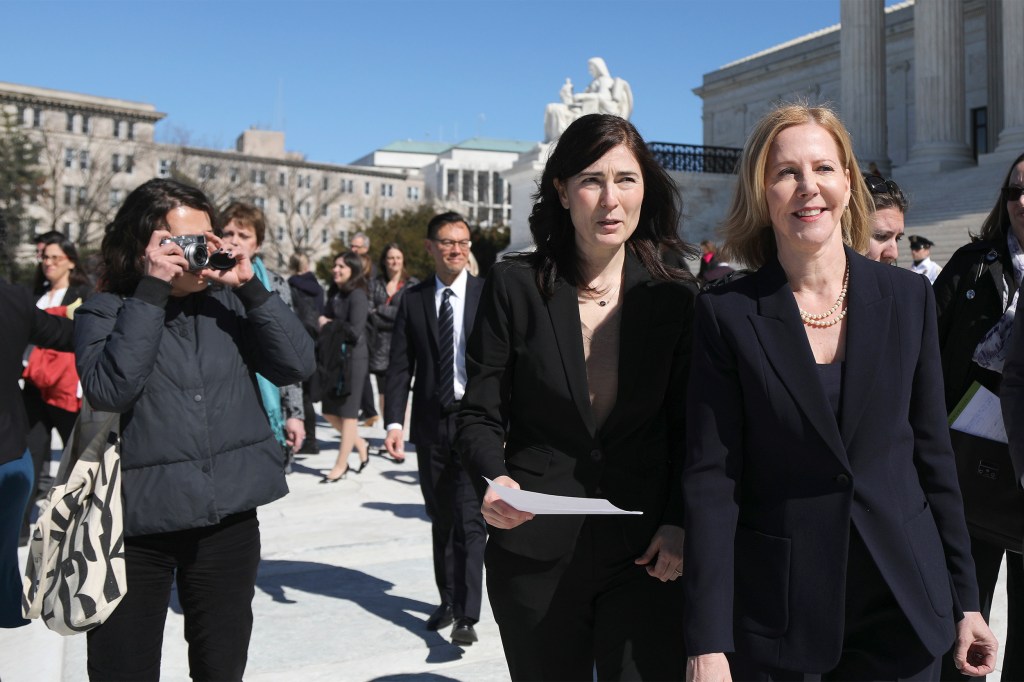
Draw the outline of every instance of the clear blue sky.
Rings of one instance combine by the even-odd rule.
[[[703,74],[732,61],[839,21],[839,0],[473,0],[332,0],[226,1],[142,0],[98,1],[0,0],[0,80],[150,103],[168,115],[157,127],[158,139],[216,148],[230,148],[241,131],[253,126],[285,130],[287,149],[303,153],[312,161],[347,163],[392,141],[407,139],[455,142],[475,135],[535,141],[543,138],[543,111],[568,76],[579,91],[589,82],[585,61],[594,55],[604,57],[612,74],[630,81],[636,100],[633,121],[647,140],[701,144],[701,101],[691,90],[702,83]]]

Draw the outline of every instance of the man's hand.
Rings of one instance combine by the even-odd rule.
[[[965,612],[964,618],[957,623],[957,636],[954,652],[954,664],[962,674],[974,677],[983,676],[993,672],[998,648],[998,642],[980,612]]]
[[[713,653],[689,657],[687,663],[686,682],[732,682],[731,673],[728,661],[724,653]]]
[[[286,442],[293,450],[297,450],[302,444],[305,438],[304,421],[297,418],[288,418],[285,423],[285,430]]]
[[[405,458],[404,451],[404,446],[403,431],[400,429],[389,429],[384,441],[384,446],[391,457],[397,462],[404,462]]]
[[[235,260],[235,265],[227,270],[219,270],[211,268],[202,269],[202,273],[205,278],[233,288],[237,288],[251,280],[254,276],[250,256],[240,253],[231,254]],[[207,242],[212,246],[211,252],[221,249],[224,242],[212,232],[206,232]]]
[[[636,564],[645,566],[648,574],[664,582],[676,580],[682,575],[682,557],[684,537],[684,532],[681,527],[665,524],[658,528],[644,554],[635,560]]]
[[[518,510],[502,500],[496,492],[488,488],[484,496],[481,508],[482,515],[488,524],[497,528],[508,529],[514,528],[534,518],[534,514]],[[520,489],[519,484],[508,476],[501,475],[493,480],[495,484],[514,489]]]

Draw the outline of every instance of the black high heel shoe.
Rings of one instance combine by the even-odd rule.
[[[353,469],[355,474],[359,474],[369,465],[369,459],[368,455],[366,460],[360,461],[359,466]]]
[[[337,483],[339,481],[347,477],[348,471],[335,478],[331,478],[326,475],[323,476],[319,482],[321,484]]]

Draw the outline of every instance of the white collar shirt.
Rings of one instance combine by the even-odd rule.
[[[435,274],[435,311],[439,316],[444,290],[449,287],[454,294],[448,298],[452,306],[453,316],[455,355],[454,353],[455,370],[454,375],[455,379],[454,396],[456,400],[461,400],[464,394],[467,381],[465,358],[467,340],[464,326],[466,294],[468,277],[468,271],[464,268],[451,285],[447,287]]]

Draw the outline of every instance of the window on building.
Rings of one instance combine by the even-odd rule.
[[[109,200],[111,208],[118,208],[123,200],[123,190],[116,189],[112,189],[109,193]]]
[[[505,203],[504,191],[505,181],[500,177],[494,177],[493,194],[493,203],[500,205]]]
[[[311,204],[309,201],[305,201],[302,206],[302,210],[305,216],[309,216],[311,213]]]
[[[286,174],[283,172],[279,172],[278,184],[282,187],[286,185]]]
[[[328,230],[326,229],[322,229],[321,232],[321,244],[327,244],[328,242]]]
[[[346,190],[344,190],[348,193],[353,193],[354,191],[354,181],[350,179],[345,182]]]
[[[87,134],[91,132],[91,117],[87,114],[83,114],[81,119],[82,121],[82,133]]]
[[[32,123],[32,127],[37,128],[41,127],[42,110],[36,107],[33,111]]]
[[[127,137],[130,141],[135,139],[135,122],[128,122],[128,130]]]
[[[79,153],[79,168],[82,170],[89,170],[89,152],[86,150],[81,150]]]
[[[475,173],[471,170],[464,170],[462,173],[462,185],[461,200],[467,202],[472,202],[473,198],[473,180]]]
[[[229,177],[231,183],[235,183],[238,181],[240,170],[236,167],[230,168]]]
[[[86,204],[88,200],[86,187],[78,187],[77,190],[77,205],[82,206]]]
[[[364,195],[369,196],[371,195],[371,183],[367,181],[367,182],[364,183]]]
[[[115,173],[122,172],[123,168],[123,159],[122,155],[118,153],[114,153],[112,156],[111,170]]]
[[[74,196],[74,187],[67,185],[63,186],[64,201],[64,205],[68,206],[72,205]]]
[[[458,171],[454,170],[448,170],[446,176],[447,181],[446,188],[447,186],[446,196],[448,200],[455,200],[458,196]]]
[[[328,190],[330,185],[329,178],[330,177],[325,176],[323,177],[322,178],[322,190]]]
[[[489,171],[479,171],[477,174],[477,202],[480,203],[486,204],[488,199],[488,189]]]
[[[283,199],[279,199],[278,206],[278,212],[281,213],[286,213],[286,207],[285,200]]]
[[[328,217],[329,213],[329,206],[325,203],[326,204],[321,204],[319,215],[322,217]]]
[[[215,179],[216,171],[216,166],[213,164],[201,164],[199,168],[199,178],[202,180],[211,180]]]
[[[372,218],[372,214],[371,209],[370,207],[364,207],[364,219],[368,221]]]
[[[989,150],[988,132],[987,111],[987,107],[976,108],[971,110],[972,144],[972,149],[975,161],[979,154],[986,154]]]
[[[380,193],[382,197],[392,197],[394,188],[393,184],[389,183],[381,183],[381,193]]]
[[[266,204],[265,198],[261,197],[254,197],[253,202],[254,206],[262,211],[266,210],[265,209],[265,202]]]
[[[125,156],[125,168],[124,172],[128,174],[132,174],[134,167],[134,156],[129,154]]]
[[[70,149],[65,149],[64,167],[69,169],[73,167],[77,154],[76,150],[68,148]]]
[[[171,167],[171,161],[168,159],[160,159],[158,165],[158,175],[165,178],[170,175]]]
[[[66,113],[66,132],[75,132],[75,114],[70,112]]]
[[[250,181],[254,184],[261,185],[265,183],[265,171],[260,169],[252,169],[250,175]]]
[[[413,200],[419,200],[420,196],[420,188],[415,186],[408,186],[407,189],[407,198]]]
[[[284,237],[284,227],[279,225],[277,229],[277,236],[276,238],[278,242],[283,241]]]

